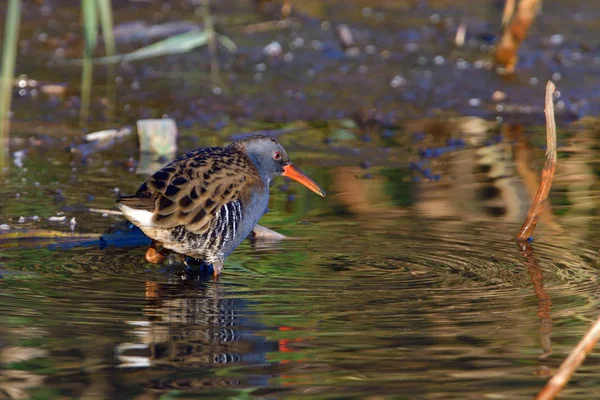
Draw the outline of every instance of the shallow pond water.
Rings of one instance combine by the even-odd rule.
[[[528,207],[527,180],[538,174],[544,150],[534,145],[543,138],[539,129],[492,125],[491,132],[476,139],[463,133],[464,145],[429,160],[422,149],[431,148],[458,124],[465,133],[471,118],[448,121],[412,121],[397,133],[399,140],[384,149],[373,143],[345,142],[345,146],[323,145],[323,137],[336,136],[335,125],[280,136],[295,161],[330,193],[324,201],[295,183],[280,179],[273,182],[270,210],[261,223],[294,238],[283,242],[246,242],[230,257],[220,281],[182,279],[182,265],[174,261],[156,267],[142,260],[147,244],[127,228],[120,216],[102,213],[112,209],[116,191],[131,193],[145,176],[135,173],[136,139],[130,136],[110,150],[95,152],[82,164],[61,140],[38,147],[25,140],[31,151],[4,181],[0,247],[0,309],[1,393],[16,398],[242,398],[349,397],[436,398],[531,398],[585,331],[598,310],[598,174],[594,124],[573,124],[564,128],[551,214],[544,218],[530,247],[520,248],[512,240]],[[597,356],[591,355],[565,391],[564,398],[594,398],[600,379]],[[330,150],[329,160],[313,156]],[[185,133],[180,141],[187,144],[191,137]]]

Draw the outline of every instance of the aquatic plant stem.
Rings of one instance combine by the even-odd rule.
[[[84,46],[84,56],[82,72],[81,89],[80,124],[80,126],[86,126],[89,114],[91,93],[91,88],[93,76],[93,54],[96,47],[98,31],[97,13],[98,13],[96,1],[90,0],[82,0],[81,3],[83,19],[83,29],[85,41]]]
[[[17,48],[20,24],[21,0],[9,0],[7,10],[3,43],[2,70],[0,100],[0,174],[2,174],[6,165],[9,149],[8,140],[10,125],[10,112],[12,96],[12,90],[15,71]]]
[[[553,97],[555,86],[552,81],[548,81],[546,87],[545,104],[546,126],[546,135],[547,141],[546,160],[543,169],[540,183],[538,190],[527,215],[523,224],[515,239],[520,242],[529,240],[544,209],[552,184],[556,167],[557,158],[556,147],[556,127],[554,114]]]
[[[107,57],[114,57],[116,54],[116,48],[113,30],[113,20],[111,0],[97,0],[98,11],[103,37],[105,50]],[[115,64],[109,63],[107,67],[107,120],[111,120],[114,113],[116,99],[115,76]]]
[[[210,67],[211,85],[214,87],[219,87],[224,89],[220,74],[220,68],[218,60],[216,37],[212,16],[210,12],[210,0],[202,0],[202,10],[204,29],[208,36],[207,41],[210,63]]]
[[[600,316],[595,322],[590,329],[561,365],[558,370],[539,393],[535,400],[552,400],[558,394],[567,383],[575,371],[582,363],[585,358],[592,350],[597,342],[600,338]]]

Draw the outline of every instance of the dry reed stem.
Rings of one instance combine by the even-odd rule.
[[[535,400],[549,400],[554,399],[557,394],[561,391],[575,371],[594,347],[596,343],[600,338],[600,316],[573,351],[569,355],[561,365],[558,370],[539,393]]]
[[[557,159],[556,146],[556,127],[554,115],[553,96],[555,89],[555,85],[549,80],[546,86],[545,105],[547,146],[546,159],[542,172],[540,184],[538,190],[524,222],[516,237],[516,241],[526,241],[530,238],[545,207],[549,192],[551,188],[556,166]]]
[[[516,0],[506,0],[505,6],[503,11],[502,20],[502,29],[505,29],[506,27],[509,23],[514,13],[516,4]]]
[[[496,48],[495,55],[496,63],[504,67],[507,73],[514,73],[518,59],[518,50],[522,42],[525,38],[530,27],[535,18],[542,0],[521,0],[512,18],[506,14],[511,13],[511,6],[514,11],[513,0],[508,0],[503,15],[503,28],[501,37]]]

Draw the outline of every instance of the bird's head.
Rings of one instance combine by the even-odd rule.
[[[264,180],[268,183],[272,179],[278,176],[286,176],[299,182],[322,197],[325,197],[326,193],[297,167],[292,163],[283,146],[274,139],[263,135],[254,135],[235,142],[232,145],[242,148],[255,165]]]

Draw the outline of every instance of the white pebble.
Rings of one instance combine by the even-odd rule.
[[[294,39],[291,44],[292,46],[297,48],[302,47],[304,46],[305,42],[304,38],[298,37]]]
[[[555,34],[550,36],[549,43],[551,45],[556,46],[560,45],[564,43],[564,36],[561,34]]]
[[[469,68],[470,64],[468,61],[461,59],[457,61],[456,66],[459,70],[464,70]]]
[[[10,228],[11,227],[7,224],[1,224],[0,226],[0,230],[9,230]]]
[[[18,223],[25,223],[25,218],[22,216],[21,216],[18,221]]]
[[[398,75],[396,77],[395,75],[390,84],[390,85],[394,88],[400,87],[406,83],[406,81],[402,76]]]
[[[481,105],[481,100],[477,98],[471,98],[469,101],[469,105],[473,107],[476,107]]]
[[[277,42],[275,41],[273,42],[272,42],[263,49],[263,53],[269,56],[277,56],[281,54],[282,53],[282,49],[281,45]]]

